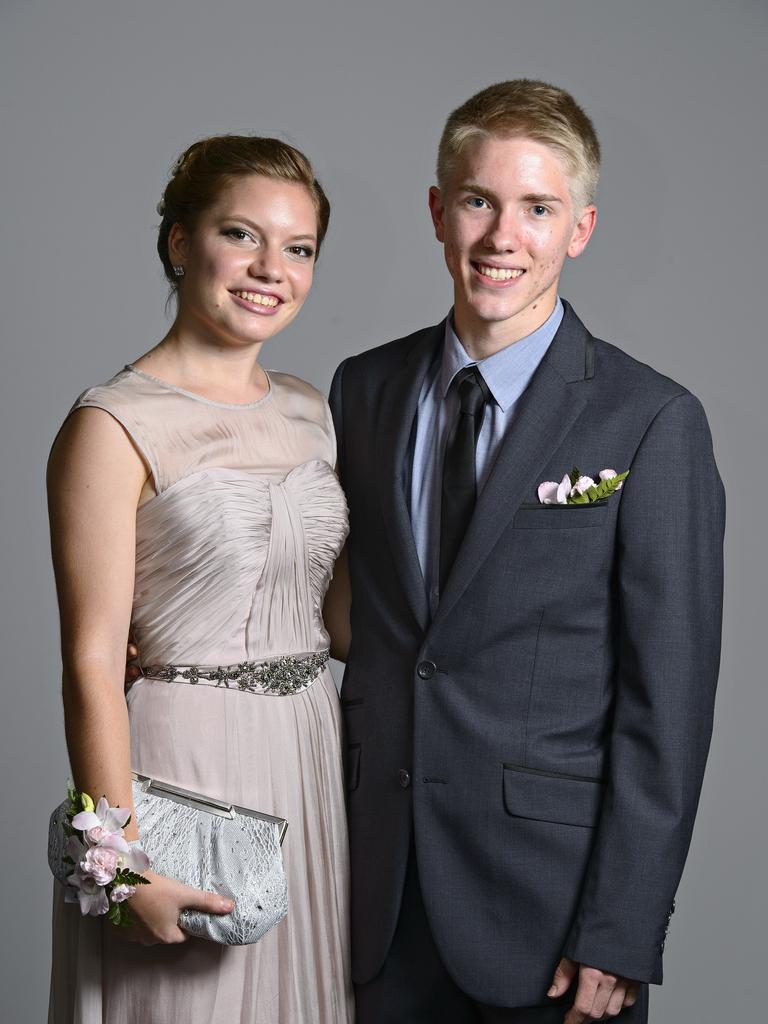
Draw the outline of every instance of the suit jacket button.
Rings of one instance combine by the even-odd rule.
[[[398,775],[399,783],[402,788],[408,788],[411,783],[411,777],[409,772],[404,769],[400,769]]]
[[[426,680],[431,679],[434,675],[437,669],[435,663],[431,661],[421,661],[417,667],[417,674],[421,679]]]

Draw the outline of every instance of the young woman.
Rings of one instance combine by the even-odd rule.
[[[330,644],[320,610],[347,528],[345,499],[334,474],[335,438],[326,401],[314,388],[295,377],[261,368],[260,348],[294,319],[308,294],[329,214],[329,204],[304,154],[275,139],[223,136],[196,142],[179,160],[162,199],[158,252],[177,299],[177,319],[162,342],[104,383],[80,396],[53,445],[48,474],[53,555],[61,612],[66,736],[76,788],[131,809],[131,770],[219,799],[288,819],[283,854],[289,894],[289,915],[255,945],[225,946],[189,937],[177,924],[184,907],[225,914],[231,907],[221,898],[148,871],[152,885],[140,887],[129,903],[135,923],[128,933],[63,901],[63,888],[56,882],[50,1022],[88,1024],[209,1024],[215,1022],[343,1024],[352,1019],[348,940],[348,855],[341,769],[339,706],[325,656]],[[267,663],[280,656],[289,669],[314,656],[315,678],[282,695],[186,681],[163,668]],[[148,671],[124,694],[125,649],[131,627]],[[133,815],[125,837],[136,840],[140,833]]]

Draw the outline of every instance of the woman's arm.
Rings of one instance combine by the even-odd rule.
[[[63,696],[66,736],[75,787],[98,800],[104,794],[112,806],[131,807],[132,820],[125,830],[127,839],[139,838],[131,794],[130,734],[123,682],[134,583],[136,508],[149,473],[123,428],[107,413],[98,409],[80,409],[68,419],[54,443],[48,467],[48,489],[53,561],[60,607],[63,671]],[[140,888],[130,902],[138,923],[124,935],[145,944],[183,942],[187,937],[177,924],[180,910],[191,906],[209,913],[228,913],[233,905],[216,894],[206,893],[147,871],[152,885]]]
[[[351,593],[349,574],[347,545],[345,544],[335,564],[333,576],[327,592],[323,607],[323,620],[331,640],[331,656],[339,661],[347,662],[351,636],[350,619]]]
[[[104,793],[112,806],[132,807],[130,777],[130,746],[127,709],[123,689],[124,657],[130,621],[134,578],[136,509],[148,472],[122,427],[108,413],[97,409],[80,409],[67,420],[55,442],[48,464],[48,487],[52,553],[60,610],[63,671],[62,687],[67,744],[76,789],[88,792],[96,801]],[[139,837],[134,819],[125,830],[128,839]]]

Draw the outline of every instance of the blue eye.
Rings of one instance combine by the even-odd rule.
[[[476,209],[480,209],[487,205],[486,200],[481,197],[477,196],[473,196],[466,199],[467,204],[471,206],[471,208]]]
[[[534,213],[537,217],[542,217],[546,215],[549,211],[547,207],[540,204],[536,204],[531,208]]]

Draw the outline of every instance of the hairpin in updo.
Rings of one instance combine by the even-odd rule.
[[[186,151],[179,156],[172,169],[171,175],[174,177],[180,172],[184,164],[186,157]]]

